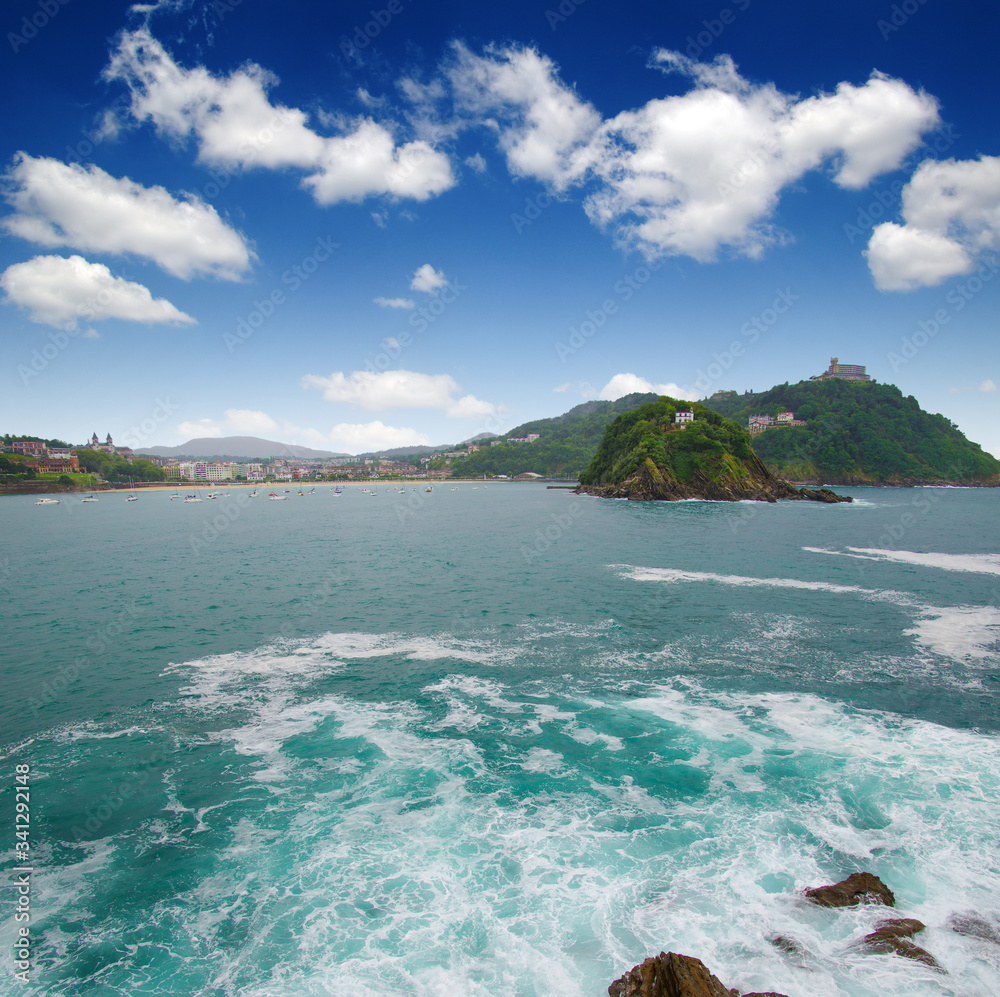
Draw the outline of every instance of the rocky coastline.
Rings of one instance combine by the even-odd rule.
[[[688,480],[683,482],[665,472],[647,458],[633,475],[616,484],[580,484],[574,493],[609,498],[624,498],[635,501],[678,501],[692,499],[719,501],[761,501],[768,502],[805,500],[826,503],[853,502],[852,497],[839,495],[825,487],[816,488],[798,487],[773,474],[758,460],[748,462],[747,473],[727,480],[713,479],[697,473]]]
[[[660,952],[635,966],[608,986],[609,997],[789,997],[776,991],[742,991],[738,988],[729,988],[697,957],[674,952]],[[846,949],[873,955],[891,955],[913,960],[946,976],[945,971],[933,955],[912,939],[927,927],[915,918],[889,917],[877,922],[875,929],[849,942]],[[802,895],[803,902],[826,908],[848,908],[864,906],[895,907],[895,895],[878,877],[868,872],[855,872],[839,883],[807,889]],[[1000,922],[969,912],[952,915],[944,926],[947,930],[1000,948]],[[776,936],[770,941],[778,952],[800,964],[808,963],[809,954],[806,946],[794,938]]]

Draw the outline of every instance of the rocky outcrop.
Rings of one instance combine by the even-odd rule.
[[[850,496],[840,496],[828,489],[798,489],[788,482],[771,474],[759,461],[750,464],[748,473],[738,478],[712,480],[696,472],[690,480],[682,482],[664,472],[650,459],[643,462],[632,476],[616,484],[604,485],[580,485],[575,493],[610,498],[625,498],[635,501],[678,501],[688,499],[699,499],[717,501],[761,501],[773,503],[780,500],[811,500],[829,503],[854,501]]]
[[[741,997],[738,990],[728,988],[715,976],[711,973],[700,959],[676,953],[661,953],[657,956],[648,958],[610,985],[608,989],[610,997]],[[786,997],[772,992],[762,993],[743,994],[743,997]]]
[[[883,904],[890,907],[895,907],[895,899],[891,890],[876,876],[866,872],[853,874],[846,879],[836,884],[806,890],[805,896],[812,903],[825,907],[844,907],[862,904]]]
[[[941,968],[932,955],[912,942],[912,936],[924,930],[926,926],[917,919],[899,918],[880,922],[875,931],[865,936],[860,943],[860,947],[865,951],[875,954],[896,954],[919,961],[936,969]]]
[[[610,985],[608,989],[610,997],[740,997],[738,990],[728,988],[696,957],[661,952],[658,956],[648,958]],[[890,918],[878,922],[874,930],[849,944],[846,948],[874,955],[898,955],[945,973],[933,955],[915,943],[913,937],[926,929],[925,925],[915,918]],[[891,890],[876,876],[867,872],[859,872],[838,883],[806,890],[805,896],[809,902],[827,908],[855,907],[864,904],[895,907],[895,898]],[[1000,944],[1000,918],[995,923],[974,913],[954,914],[947,924],[953,931],[992,943]],[[778,935],[771,938],[771,945],[797,960],[809,957],[801,944],[786,936]],[[786,997],[774,992],[742,993],[742,997]]]
[[[842,496],[837,494],[828,488],[824,487],[817,489],[812,489],[802,486],[799,490],[801,497],[805,499],[827,503],[852,502],[853,498],[849,496]]]
[[[648,958],[609,986],[608,990],[610,997],[739,997],[738,992],[725,987],[697,958],[676,953],[661,953],[657,956]]]

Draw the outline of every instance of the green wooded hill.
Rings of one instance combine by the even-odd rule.
[[[646,501],[697,498],[730,501],[751,500],[768,501],[815,498],[824,501],[839,501],[831,492],[829,497],[801,492],[782,479],[770,473],[753,450],[748,432],[733,421],[702,405],[679,402],[665,395],[655,400],[621,416],[609,424],[592,462],[581,476],[580,492],[596,495]],[[693,409],[695,421],[678,425],[675,420],[676,411]]]
[[[535,432],[541,437],[532,443],[501,443],[493,447],[485,440],[480,450],[467,458],[454,460],[452,464],[453,474],[459,477],[479,477],[483,475],[515,475],[531,472],[545,476],[577,479],[593,458],[606,427],[617,416],[656,399],[657,395],[649,393],[633,393],[614,401],[588,401],[577,406],[560,416],[532,421],[521,425],[510,431],[505,437],[524,437]]]
[[[761,393],[719,393],[702,404],[746,427],[749,415],[790,411],[807,426],[772,428],[753,438],[753,449],[770,469],[786,479],[840,484],[879,484],[902,485],[942,482],[1000,485],[1000,462],[969,440],[944,416],[923,411],[913,396],[904,396],[895,385],[830,379],[779,385]]]

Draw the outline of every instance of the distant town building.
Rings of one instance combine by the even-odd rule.
[[[777,423],[791,423],[794,419],[794,413],[789,411],[785,412],[777,413],[776,420]]]
[[[692,411],[677,411],[675,414],[675,422],[679,424],[686,424],[695,420],[695,413]]]
[[[866,367],[861,365],[841,364],[837,357],[833,357],[827,370],[819,375],[811,377],[812,380],[841,379],[861,381],[871,381],[870,377],[866,372]]]
[[[132,448],[117,446],[114,444],[110,433],[108,434],[104,443],[100,443],[96,431],[87,443],[81,445],[80,449],[88,449],[102,452],[112,455],[119,455],[129,461],[135,456]]]
[[[56,473],[60,474],[72,471],[77,473],[80,469],[79,464],[75,453],[68,459],[45,457],[35,458],[28,466],[32,467],[37,471],[48,473]]]
[[[45,457],[46,452],[46,447],[44,443],[40,441],[15,441],[12,445],[14,453],[29,456]]]
[[[751,414],[748,421],[751,427],[756,426],[768,427],[774,423],[774,417],[768,414]]]

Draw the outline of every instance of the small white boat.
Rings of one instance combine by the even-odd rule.
[[[432,486],[428,486],[425,488],[425,492],[428,493],[432,492],[433,490]]]
[[[249,493],[249,498],[256,498],[258,495],[256,488]]]
[[[131,478],[129,478],[130,490],[130,494],[126,497],[125,502],[131,502],[138,501],[138,497],[135,493]]]
[[[273,492],[268,495],[269,500],[274,501],[282,501],[287,499],[287,495],[279,495]]]
[[[86,496],[81,499],[81,503],[87,503],[100,502],[96,495],[91,494]]]
[[[191,503],[202,502],[202,498],[193,493],[186,496],[183,501],[186,503]]]
[[[177,500],[175,499],[179,499],[182,497],[178,493],[174,493],[174,494],[170,496],[170,501]]]
[[[54,498],[44,497],[39,497],[34,504],[37,505],[42,505],[59,504],[59,500]]]

